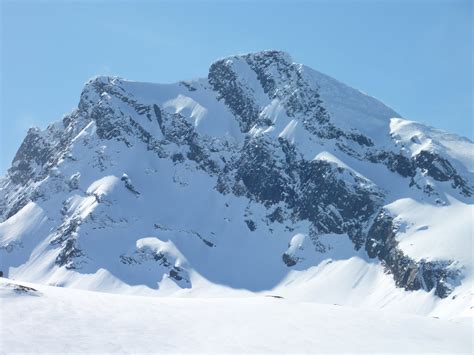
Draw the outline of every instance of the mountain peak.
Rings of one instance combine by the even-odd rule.
[[[257,291],[287,288],[289,276],[301,285],[308,281],[319,286],[309,297],[316,300],[325,291],[338,303],[365,294],[377,295],[377,304],[401,290],[434,290],[434,294],[409,293],[390,302],[408,298],[416,304],[433,296],[470,295],[472,254],[462,246],[468,244],[474,180],[469,155],[472,144],[401,119],[391,119],[398,114],[374,98],[300,64],[295,64],[289,55],[280,51],[265,51],[227,57],[212,64],[207,79],[169,84],[140,83],[107,76],[92,77],[84,86],[78,109],[43,131],[29,131],[5,179],[0,180],[0,269],[12,277],[32,281],[53,280],[60,284],[95,289],[126,290],[154,292],[193,292],[208,286]],[[463,296],[453,301],[464,309]],[[372,270],[361,275],[353,270]]]
[[[261,51],[251,52],[240,54],[228,56],[227,57],[219,58],[216,62],[222,61],[245,60],[264,60],[267,62],[278,63],[276,62],[291,64],[294,62],[290,54],[284,51],[280,50],[263,50]]]

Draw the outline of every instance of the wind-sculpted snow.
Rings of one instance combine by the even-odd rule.
[[[409,301],[419,305],[429,297],[431,306],[418,312],[462,313],[469,312],[472,258],[463,246],[473,225],[469,218],[451,219],[455,215],[468,215],[472,209],[474,185],[471,157],[465,151],[474,148],[471,141],[398,118],[395,112],[377,100],[309,68],[293,62],[287,54],[275,50],[220,59],[211,65],[208,78],[171,84],[137,83],[114,77],[97,77],[86,83],[76,110],[45,130],[30,129],[5,178],[0,181],[0,270],[10,277],[48,284],[121,292],[176,294],[200,292],[211,284],[218,288],[245,289],[253,292],[288,288],[288,277],[297,289],[310,289],[314,300],[347,296],[347,302],[397,308]],[[451,243],[458,246],[445,252],[435,245],[446,242],[440,227],[429,215],[443,215],[447,225],[457,222]],[[419,238],[407,226],[420,224],[426,228]],[[362,274],[351,274],[355,262]],[[403,213],[402,205],[409,209],[420,213]],[[301,285],[310,274],[309,285]],[[397,294],[386,303],[387,295]],[[343,277],[339,286],[333,283]]]

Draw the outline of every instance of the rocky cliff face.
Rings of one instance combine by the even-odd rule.
[[[473,147],[472,142],[412,122],[393,118],[399,115],[375,99],[302,65],[294,63],[287,54],[275,50],[221,59],[212,64],[207,78],[170,85],[135,83],[118,78],[100,77],[90,80],[82,92],[77,110],[43,131],[31,128],[18,151],[6,176],[0,183],[0,249],[3,271],[14,276],[68,285],[80,275],[96,275],[103,269],[126,285],[145,285],[157,289],[167,278],[181,288],[193,288],[193,271],[214,283],[256,290],[273,288],[291,269],[302,270],[319,265],[325,254],[336,248],[332,241],[342,236],[352,243],[354,254],[376,264],[392,276],[395,286],[409,290],[433,291],[437,297],[447,298],[466,275],[469,260],[458,261],[455,254],[426,250],[403,248],[403,236],[426,216],[412,219],[397,215],[397,205],[407,200],[427,211],[444,209],[449,216],[451,205],[471,209],[474,182],[471,163],[464,153]],[[253,274],[239,279],[235,274],[235,268]],[[433,243],[437,242],[436,228],[433,232]]]

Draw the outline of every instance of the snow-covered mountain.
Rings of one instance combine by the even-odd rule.
[[[8,278],[50,285],[142,295],[213,296],[270,293],[301,300],[388,309],[421,314],[460,316],[472,313],[472,227],[474,183],[473,143],[467,139],[406,120],[378,100],[294,61],[285,52],[267,51],[221,59],[212,64],[207,78],[170,84],[138,83],[115,77],[96,77],[85,84],[77,109],[44,130],[30,129],[0,185],[0,269]]]

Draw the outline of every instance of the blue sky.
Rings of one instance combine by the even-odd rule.
[[[142,1],[1,1],[1,56],[0,175],[5,173],[29,126],[38,126],[43,128],[77,106],[83,84],[90,77],[100,74],[112,74],[139,81],[169,82],[206,76],[209,65],[217,58],[232,54],[269,49],[280,49],[289,52],[295,61],[303,63],[380,99],[405,117],[473,138],[472,107],[472,32],[473,10],[470,0],[327,1]]]

